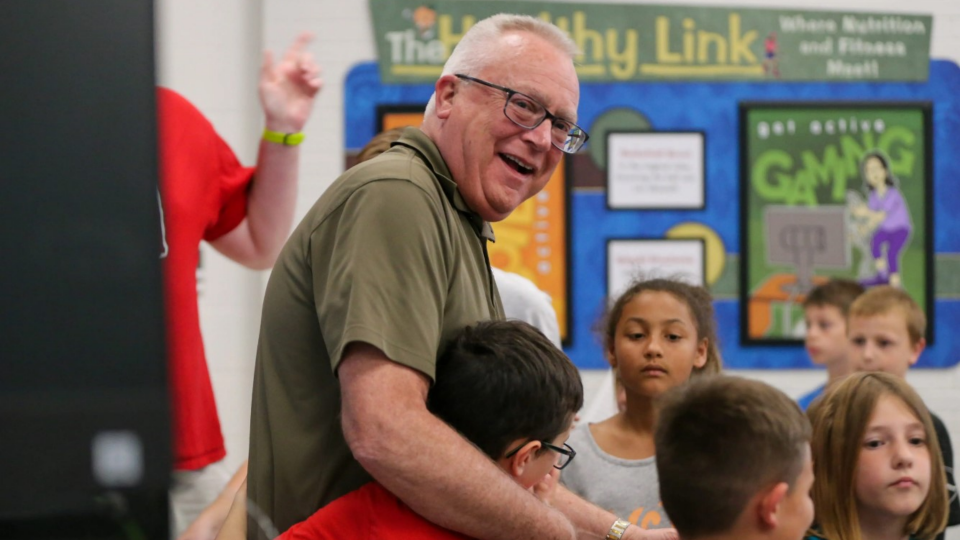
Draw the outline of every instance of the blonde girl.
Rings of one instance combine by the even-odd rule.
[[[811,537],[832,540],[883,540],[932,539],[945,528],[947,519],[947,492],[943,461],[930,415],[918,394],[901,378],[882,372],[854,373],[836,384],[808,411],[813,427],[812,447],[815,477],[813,496],[816,518]]]

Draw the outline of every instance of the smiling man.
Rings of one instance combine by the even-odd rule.
[[[557,49],[557,43],[542,35],[514,31],[505,33],[490,44],[489,50],[477,51],[461,43],[449,59],[426,110],[423,132],[435,142],[469,208],[487,221],[501,221],[525,200],[540,191],[546,184],[559,162],[563,151],[574,152],[584,143],[588,135],[574,123],[579,96],[579,83],[569,55],[574,49]],[[482,30],[473,42],[487,38]]]
[[[588,136],[575,122],[580,88],[572,60],[577,50],[568,36],[554,26],[532,17],[501,14],[476,23],[464,36],[445,65],[426,110],[422,129],[408,128],[389,151],[344,173],[314,205],[287,243],[270,278],[265,297],[254,386],[248,490],[251,499],[282,531],[373,478],[428,520],[471,537],[486,539],[545,538],[605,537],[617,517],[581,501],[564,499],[569,518],[515,483],[464,438],[428,411],[425,398],[435,376],[436,359],[457,331],[480,320],[503,318],[503,309],[489,266],[485,243],[494,238],[490,222],[500,221],[544,187],[564,153],[577,152]],[[643,533],[618,521],[613,534],[642,537]]]

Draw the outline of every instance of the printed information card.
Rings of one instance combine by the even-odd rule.
[[[613,132],[608,135],[607,148],[608,155],[607,204],[610,209],[702,209],[705,203],[704,174],[704,134],[700,132]]]

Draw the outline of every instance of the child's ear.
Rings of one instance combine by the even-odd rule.
[[[921,337],[912,347],[912,352],[909,364],[911,366],[915,365],[926,346],[926,342],[925,338]]]
[[[617,366],[617,362],[614,350],[613,349],[613,344],[612,346],[605,351],[605,355],[608,362],[612,369],[616,370]]]
[[[507,471],[515,478],[520,478],[528,465],[536,456],[536,452],[541,448],[542,444],[538,441],[530,441],[523,445],[523,447],[510,458]]]
[[[706,337],[699,342],[697,349],[697,355],[695,359],[693,364],[695,368],[700,369],[706,365],[708,357],[709,347],[709,341]]]
[[[786,482],[780,482],[775,485],[764,492],[760,498],[757,506],[759,526],[763,529],[772,529],[777,527],[780,523],[779,508],[787,494],[789,487]]]

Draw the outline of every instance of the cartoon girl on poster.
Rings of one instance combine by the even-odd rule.
[[[909,239],[913,228],[908,206],[898,186],[898,181],[891,172],[888,158],[877,149],[866,153],[861,163],[861,173],[864,185],[868,189],[866,205],[860,204],[851,209],[853,217],[861,220],[866,233],[871,234],[870,246],[877,274],[860,282],[865,286],[887,284],[897,287],[901,287],[900,262],[901,254]]]

